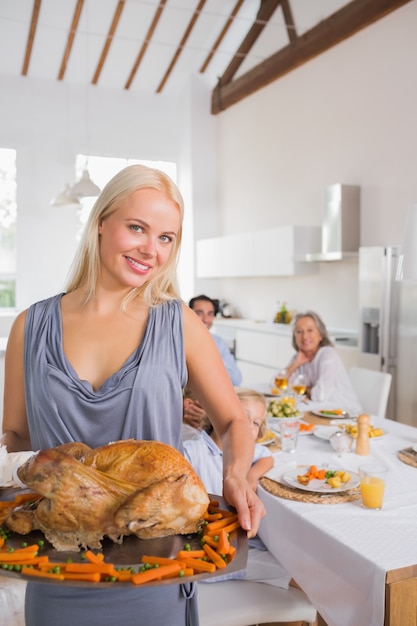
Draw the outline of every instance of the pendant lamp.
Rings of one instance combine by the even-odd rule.
[[[81,204],[78,198],[72,193],[69,185],[67,184],[62,191],[55,196],[50,202],[51,206],[60,207],[68,206],[73,207],[80,207]]]
[[[77,198],[86,197],[91,197],[98,196],[101,191],[99,187],[94,183],[90,177],[87,167],[83,171],[82,175],[78,182],[75,183],[70,189],[71,194]]]
[[[400,251],[399,262],[397,270],[396,280],[401,280],[417,282],[417,204],[414,204],[409,207],[406,218],[403,238]]]

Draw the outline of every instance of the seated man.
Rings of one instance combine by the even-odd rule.
[[[185,396],[183,408],[183,420],[185,427],[183,435],[185,439],[190,439],[201,430],[200,422],[205,413],[197,401]],[[191,299],[189,305],[195,312],[210,331],[218,309],[217,303],[204,294]],[[242,376],[234,358],[223,338],[213,333],[211,333],[219,351],[227,371],[234,386],[239,386],[242,380]]]

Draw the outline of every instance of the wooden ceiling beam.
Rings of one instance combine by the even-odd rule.
[[[66,49],[65,49],[58,76],[58,80],[63,80],[66,70],[68,61],[72,48],[81,13],[83,8],[84,0],[78,0],[75,8],[72,22],[70,30],[68,36]]]
[[[34,2],[29,32],[22,71],[22,75],[26,76],[28,72],[33,46],[41,4],[41,0],[34,0]]]
[[[290,42],[294,42],[297,40],[297,36],[294,19],[290,5],[289,0],[281,0],[281,5],[285,21],[288,37]]]
[[[257,40],[278,6],[281,2],[281,0],[262,0],[255,21],[230,62],[219,81],[220,85],[228,84],[236,73],[246,56]]]
[[[149,28],[144,41],[138,54],[128,78],[128,79],[124,87],[127,91],[131,86],[133,81],[152,38],[156,28],[166,4],[167,0],[161,0],[158,4],[158,6],[151,24]]]
[[[198,6],[197,6],[184,34],[170,63],[170,64],[157,89],[155,93],[161,93],[178,60],[193,29],[204,7],[206,0],[200,0]]]
[[[219,50],[220,45],[237,15],[244,1],[245,0],[238,0],[234,7],[221,32],[215,42],[208,55],[202,65],[199,71],[200,73],[204,73],[215,54]]]
[[[125,4],[125,0],[119,0],[105,43],[95,72],[92,80],[92,84],[97,84],[106,59],[112,42]]]
[[[224,84],[223,75],[212,93],[211,110],[212,114],[217,114],[233,105],[322,53],[366,27],[411,1],[412,0],[354,0],[344,7],[298,38],[287,46],[232,82]]]

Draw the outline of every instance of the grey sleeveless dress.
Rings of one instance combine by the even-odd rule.
[[[60,303],[63,293],[30,306],[26,319],[24,349],[26,405],[32,450],[43,449],[71,441],[82,441],[92,447],[127,438],[158,440],[174,446],[182,452],[181,426],[182,420],[182,391],[187,379],[183,340],[181,302],[172,301],[151,309],[145,333],[141,343],[119,371],[106,380],[99,390],[94,391],[89,383],[78,378],[63,352]],[[26,626],[90,626],[94,624],[113,626],[120,624],[124,626],[198,626],[195,585],[176,585],[142,589],[116,588],[97,589],[31,583],[27,585],[25,613]]]

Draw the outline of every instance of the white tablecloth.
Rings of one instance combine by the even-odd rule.
[[[338,457],[328,442],[311,435],[300,435],[296,454],[275,453],[275,466],[267,476],[277,479],[283,470],[298,464],[329,464],[330,468],[343,467],[355,472],[361,463],[378,459],[390,466],[382,511],[373,511],[362,508],[360,501],[338,504],[317,504],[292,501],[276,497],[260,487],[259,494],[267,509],[267,516],[262,520],[259,534],[270,551],[278,558],[304,590],[329,626],[382,626],[384,622],[385,580],[386,571],[417,564],[417,469],[401,462],[395,454],[398,450],[417,443],[417,429],[388,420],[372,419],[372,424],[383,428],[388,432],[384,437],[370,441],[371,455],[364,457],[349,452]]]

